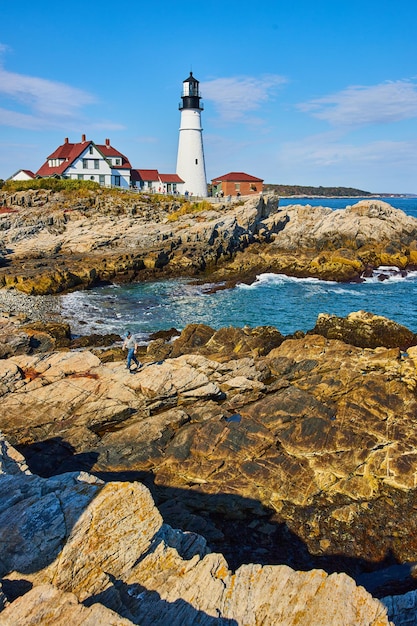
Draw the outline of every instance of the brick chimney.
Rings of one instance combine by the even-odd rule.
[[[84,134],[82,134],[82,142],[83,144],[86,140],[86,135]]]
[[[111,139],[107,138],[105,140],[105,145],[108,147],[110,147],[110,140]]]
[[[69,143],[69,138],[67,137],[64,139],[64,143],[67,144]]]

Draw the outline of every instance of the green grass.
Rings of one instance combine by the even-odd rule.
[[[24,181],[6,181],[2,188],[4,191],[14,193],[12,192],[43,189],[41,190],[64,191],[80,191],[87,190],[91,191],[100,189],[99,183],[91,181],[48,178],[37,179]]]

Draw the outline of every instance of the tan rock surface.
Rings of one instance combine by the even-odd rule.
[[[314,334],[298,339],[287,339],[264,356],[227,359],[216,342],[216,360],[195,353],[146,364],[135,376],[128,373],[123,362],[102,363],[88,351],[16,356],[0,361],[2,408],[0,426],[9,439],[33,459],[44,474],[79,469],[101,472],[141,472],[177,523],[186,518],[192,530],[207,528],[208,536],[219,539],[230,532],[226,523],[216,516],[226,511],[231,519],[251,520],[253,515],[286,524],[316,556],[340,554],[350,558],[366,558],[376,565],[390,553],[400,560],[417,560],[417,528],[414,516],[407,515],[408,510],[417,506],[414,489],[417,464],[415,423],[417,376],[413,347],[405,357],[398,348],[359,348]],[[279,529],[275,525],[266,546],[280,559]],[[258,534],[245,532],[245,541],[256,542]],[[187,335],[194,341],[196,332]]]
[[[10,511],[9,519],[1,522],[4,532],[11,527],[18,530],[23,541],[18,547],[6,541],[2,541],[2,557],[5,552],[10,563],[2,562],[5,583],[25,580],[33,585],[32,589],[9,604],[0,614],[0,623],[5,625],[56,624],[68,623],[113,625],[118,624],[180,624],[184,626],[195,624],[269,624],[364,625],[382,626],[389,623],[385,607],[344,574],[327,575],[324,571],[297,572],[286,566],[244,565],[232,575],[223,556],[209,553],[202,538],[196,535],[175,530],[164,524],[147,489],[139,483],[116,483],[100,484],[92,477],[84,476],[85,493],[80,493],[76,476],[66,474],[48,479],[39,478],[25,471],[19,455],[2,439],[2,466],[4,470],[0,477],[0,486],[9,488],[9,502],[0,501],[1,516]],[[61,498],[61,514],[56,517],[47,506],[33,510],[33,500],[40,492],[54,493]],[[41,563],[32,539],[43,544],[56,537],[59,532],[62,546],[44,555],[47,563]],[[25,520],[18,515],[22,503],[28,503]],[[19,481],[17,485],[10,482],[9,478]]]
[[[7,262],[0,266],[0,286],[13,287],[27,294],[56,293],[92,284],[98,280],[118,280],[127,282],[161,274],[182,275],[212,274],[215,280],[236,280],[245,276],[253,279],[257,272],[273,271],[298,276],[313,276],[344,281],[358,279],[367,266],[394,265],[402,269],[415,264],[417,259],[417,220],[381,201],[367,200],[342,210],[333,211],[329,208],[292,205],[279,209],[277,196],[249,198],[242,204],[206,204],[203,209],[173,218],[180,202],[169,199],[163,202],[134,194],[117,195],[101,190],[81,198],[67,196],[62,192],[22,192],[10,195],[0,192],[0,201],[7,203],[14,212],[0,215],[0,226]]]
[[[54,626],[66,626],[70,625],[85,626],[127,626],[134,623],[129,620],[125,619],[116,613],[100,604],[95,604],[90,607],[83,606],[74,594],[62,592],[47,583],[36,587],[10,605],[0,616],[0,625],[5,626],[28,626],[40,624]]]

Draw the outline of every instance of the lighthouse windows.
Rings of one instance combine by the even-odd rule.
[[[196,157],[195,162],[195,164],[198,165],[198,160]]]

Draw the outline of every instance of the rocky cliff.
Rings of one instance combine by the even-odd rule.
[[[106,361],[105,351],[45,347],[42,342],[0,360],[1,429],[7,440],[23,454],[33,475],[24,470],[23,459],[5,487],[2,558],[6,597],[13,600],[13,589],[35,588],[10,606],[31,612],[24,599],[39,605],[39,594],[49,603],[82,611],[96,602],[136,623],[148,623],[137,603],[150,596],[159,605],[148,613],[173,609],[194,619],[228,619],[238,623],[378,624],[387,622],[380,604],[368,614],[368,601],[357,597],[354,583],[338,576],[342,571],[389,607],[389,617],[397,624],[407,623],[404,616],[414,605],[416,545],[416,428],[417,348],[414,334],[391,321],[362,312],[344,319],[319,319],[313,332],[288,339],[272,328],[215,330],[198,324],[187,327],[178,339],[152,341],[143,355],[144,366],[132,376],[121,360]],[[107,506],[133,525],[151,525],[144,544],[108,512]],[[169,551],[152,543],[151,536],[160,537],[161,514],[167,525]],[[8,336],[26,332],[17,321],[4,320]],[[121,547],[128,555],[114,554],[120,525]],[[38,496],[31,496],[22,480],[36,486]],[[105,514],[92,512],[92,502],[104,507]],[[40,516],[37,498],[46,498],[41,505],[46,517]],[[21,543],[30,538],[30,556]],[[156,503],[159,513],[146,514]],[[319,591],[332,599],[329,607]],[[81,536],[74,533],[80,519]],[[53,536],[42,537],[43,527]],[[288,582],[278,582],[277,572]],[[74,488],[81,500],[75,503]],[[28,516],[33,505],[34,520]],[[366,606],[366,613],[354,613]]]
[[[54,293],[109,280],[128,281],[145,279],[163,274],[200,276],[209,274],[216,280],[250,279],[261,271],[274,271],[299,276],[311,276],[342,281],[360,279],[363,272],[380,265],[393,265],[404,270],[417,264],[417,220],[381,201],[367,200],[335,212],[328,208],[293,205],[280,209],[277,195],[254,198],[235,204],[207,203],[184,208],[177,200],[152,201],[149,197],[130,194],[114,194],[101,190],[69,198],[62,192],[39,190],[10,194],[0,193],[0,226],[3,248],[0,252],[0,286],[12,286],[26,293],[41,294]]]

